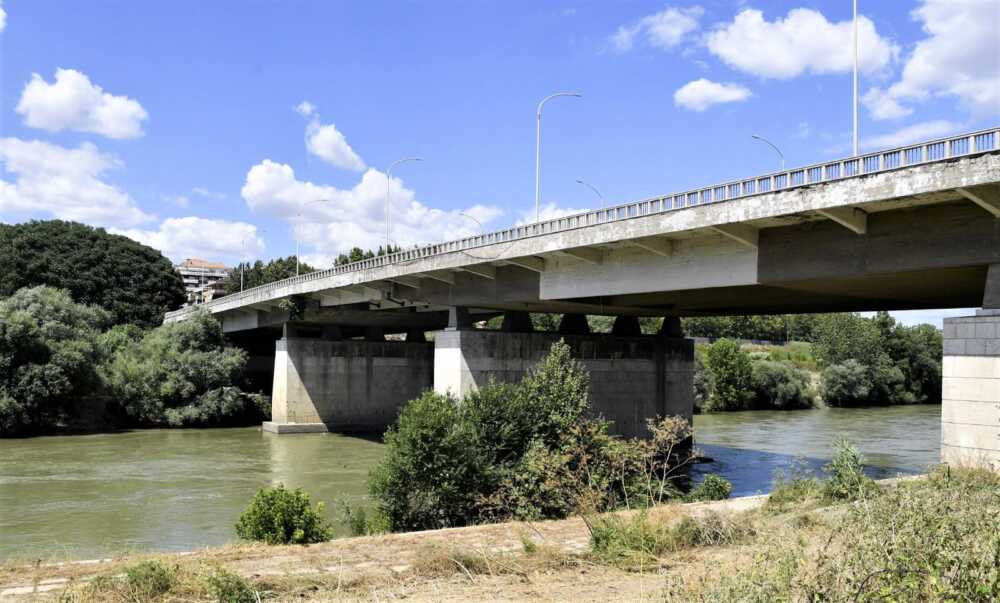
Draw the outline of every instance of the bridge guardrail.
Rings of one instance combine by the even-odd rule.
[[[526,225],[512,227],[461,239],[432,244],[337,266],[266,284],[205,303],[166,313],[166,319],[181,316],[201,307],[210,308],[217,305],[252,299],[271,290],[341,274],[366,270],[399,263],[569,230],[687,208],[692,206],[729,201],[828,182],[886,172],[907,167],[1000,150],[1000,128],[992,128],[837,160],[810,165],[672,194],[656,197]]]

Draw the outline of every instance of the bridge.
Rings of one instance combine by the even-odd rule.
[[[199,306],[216,315],[233,341],[251,351],[251,366],[272,390],[273,420],[264,427],[279,432],[383,428],[404,402],[428,387],[461,395],[492,378],[516,380],[561,336],[592,372],[592,403],[625,434],[642,434],[644,418],[657,414],[691,415],[693,346],[681,331],[678,316],[967,307],[1000,308],[1000,129],[990,129],[748,178],[380,256],[249,289]],[[986,311],[964,323],[946,321],[942,456],[949,460],[1000,463],[1000,315]],[[532,332],[529,312],[562,313],[558,334]],[[616,316],[611,334],[590,334],[585,317],[589,314]],[[660,335],[642,335],[637,318],[665,316]],[[503,315],[499,331],[476,328],[483,320]],[[196,307],[167,313],[166,321],[184,320]]]

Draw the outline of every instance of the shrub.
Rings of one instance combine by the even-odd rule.
[[[823,371],[821,379],[821,391],[824,402],[829,406],[836,407],[843,407],[856,406],[868,403],[872,396],[873,386],[868,370],[856,360],[848,360],[841,364],[835,364],[828,367]]]
[[[130,592],[136,600],[146,601],[166,593],[172,588],[175,582],[174,573],[159,561],[155,560],[149,560],[137,563],[126,568],[125,573],[125,581]]]
[[[20,290],[0,303],[0,436],[25,434],[51,427],[71,413],[80,401],[97,393],[101,384],[94,368],[102,358],[97,334],[110,318],[106,312],[98,308],[75,303],[65,291],[43,286]]]
[[[561,518],[578,512],[613,508],[621,504],[648,504],[678,494],[672,486],[675,466],[691,456],[681,444],[688,439],[666,424],[652,423],[654,438],[645,442],[624,442],[608,435],[608,423],[588,416],[588,376],[580,364],[571,359],[569,347],[560,342],[518,385],[490,383],[459,401],[429,392],[408,404],[386,436],[386,454],[370,476],[369,491],[392,530],[435,528],[509,519]],[[663,426],[660,438],[655,430]]]
[[[863,458],[857,448],[846,439],[841,439],[835,445],[836,451],[832,460],[824,469],[828,472],[829,477],[824,483],[824,493],[827,498],[839,500],[857,500],[869,496],[877,487],[873,481],[864,474]]]
[[[246,352],[226,346],[220,324],[207,311],[199,311],[184,321],[166,324],[150,331],[137,341],[122,340],[110,360],[100,370],[110,394],[122,412],[131,422],[142,425],[180,425],[247,424],[261,420],[264,406],[260,398],[245,395],[233,386],[246,364]]]
[[[714,390],[706,410],[710,411],[721,410],[744,410],[749,408],[754,396],[752,381],[752,368],[749,354],[743,350],[737,342],[727,339],[719,339],[707,349],[707,365],[713,376]]]
[[[205,579],[205,586],[210,597],[219,603],[257,603],[260,599],[258,593],[245,578],[224,568],[215,568]]]
[[[259,490],[240,517],[236,525],[236,534],[246,540],[260,541],[269,544],[306,544],[326,541],[332,538],[332,529],[322,515],[324,503],[317,503],[315,510],[310,505],[309,496],[300,489],[288,490],[281,483],[274,487]]]
[[[727,480],[719,476],[713,474],[709,474],[687,495],[687,499],[691,501],[712,501],[728,499],[732,492],[732,484]]]
[[[706,409],[713,394],[714,388],[714,382],[711,371],[707,368],[701,354],[696,353],[695,358],[694,387],[694,412],[699,413]]]
[[[809,390],[809,374],[788,363],[765,360],[754,362],[752,369],[752,382],[755,394],[754,408],[769,408],[781,410],[809,408],[813,406]]]

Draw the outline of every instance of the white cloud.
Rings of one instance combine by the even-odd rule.
[[[161,198],[166,202],[170,203],[178,207],[185,208],[190,207],[190,198],[184,195],[163,195]]]
[[[593,211],[593,208],[560,208],[554,202],[540,205],[539,212],[539,221],[544,221],[551,220],[567,216]],[[515,224],[519,226],[535,223],[536,219],[534,208],[522,211],[520,219]]]
[[[366,167],[364,162],[350,146],[341,132],[332,123],[322,126],[315,105],[305,100],[295,108],[298,113],[309,120],[306,130],[305,139],[307,150],[314,155],[336,167],[353,171],[363,171]]]
[[[687,83],[675,92],[674,101],[676,105],[698,112],[704,111],[712,105],[733,102],[741,102],[748,99],[753,95],[748,88],[736,84],[718,83],[702,78]]]
[[[353,188],[345,189],[299,180],[290,166],[266,160],[250,168],[241,192],[251,211],[277,216],[294,224],[302,242],[322,253],[333,255],[355,246],[374,249],[385,242],[384,208],[386,189],[385,174],[370,167]],[[404,247],[472,235],[479,231],[477,224],[461,214],[466,214],[485,224],[502,214],[502,210],[494,206],[476,205],[465,209],[447,211],[428,207],[417,201],[415,193],[405,187],[399,178],[393,177],[390,182],[393,243]]]
[[[1000,3],[995,0],[925,0],[912,12],[913,18],[921,22],[928,37],[918,42],[906,61],[900,80],[884,91],[877,88],[870,91],[865,97],[873,117],[877,119],[890,119],[911,113],[912,109],[901,105],[905,102],[921,101],[935,96],[954,97],[976,115],[994,117],[1000,114],[1000,37],[997,32],[1000,21]]]
[[[237,263],[243,258],[253,258],[261,256],[264,248],[264,242],[258,235],[256,226],[245,223],[188,216],[179,218],[166,218],[156,230],[130,229],[111,229],[114,233],[123,235],[159,250],[173,260],[178,261],[191,257],[213,260],[221,260],[233,264]]]
[[[877,149],[899,147],[915,142],[949,135],[963,129],[963,124],[945,120],[935,120],[915,124],[889,133],[865,139],[862,139],[863,147],[870,149]]]
[[[897,119],[912,114],[913,112],[912,108],[905,107],[895,98],[878,87],[873,87],[861,98],[873,118],[877,120]]]
[[[676,47],[682,42],[686,35],[699,28],[698,20],[703,15],[704,11],[699,5],[683,8],[670,7],[658,13],[646,16],[629,26],[620,26],[615,34],[611,36],[610,41],[614,49],[620,52],[625,52],[633,48],[637,38],[643,38],[650,46],[662,49],[670,49]]]
[[[103,179],[106,171],[123,165],[115,157],[102,153],[92,143],[84,143],[76,148],[67,148],[37,140],[27,141],[15,138],[1,138],[0,143],[0,160],[6,172],[17,177],[14,182],[0,180],[0,212],[18,215],[49,214],[59,218],[101,225],[129,226],[152,220],[153,217],[141,211],[129,195]]]
[[[762,11],[755,9],[746,9],[737,14],[733,22],[719,27],[705,37],[709,51],[732,68],[767,78],[788,79],[807,72],[821,74],[849,72],[853,67],[853,27],[851,19],[832,24],[822,13],[811,9],[797,8],[789,11],[785,18],[769,22],[765,20]],[[885,68],[898,56],[898,46],[879,35],[873,22],[865,16],[859,16],[860,66],[863,72],[876,72]]]
[[[210,190],[203,187],[196,187],[192,189],[192,193],[202,197],[211,199],[220,200],[225,199],[226,195],[223,193]]]
[[[137,138],[143,136],[142,123],[149,115],[138,102],[125,96],[115,96],[105,92],[84,74],[73,69],[57,69],[54,83],[47,83],[37,72],[25,86],[16,110],[23,117],[26,125],[52,132],[67,130],[94,133],[115,139]]]
[[[6,13],[2,5],[2,0],[0,0],[0,32],[4,31],[6,24]]]

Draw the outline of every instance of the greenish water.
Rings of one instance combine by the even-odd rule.
[[[315,501],[325,501],[332,518],[336,500],[363,501],[367,473],[383,452],[378,441],[330,434],[272,435],[253,428],[201,430],[145,430],[121,433],[0,440],[0,559],[60,556],[95,558],[132,550],[180,551],[229,542],[235,538],[232,527],[238,515],[259,487],[280,482],[309,491]],[[940,406],[915,406],[888,408],[783,412],[760,411],[697,416],[695,420],[696,445],[715,462],[697,466],[696,473],[720,473],[732,481],[736,495],[768,491],[775,470],[800,462],[816,469],[828,460],[834,439],[843,434],[860,444],[877,476],[920,472],[937,461],[940,436]]]

